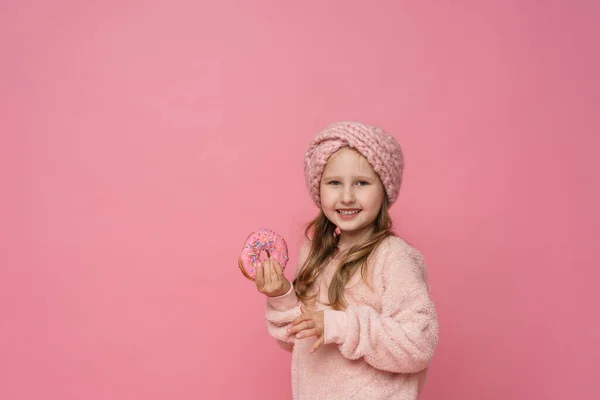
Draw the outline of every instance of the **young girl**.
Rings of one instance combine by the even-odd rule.
[[[433,302],[430,298],[425,264],[420,253],[400,238],[393,235],[388,210],[397,198],[402,178],[403,157],[401,148],[394,138],[376,127],[354,122],[339,122],[331,125],[314,137],[305,156],[305,176],[309,192],[321,212],[306,228],[307,240],[301,249],[292,285],[275,261],[268,259],[257,269],[256,284],[259,291],[267,296],[266,318],[269,333],[286,349],[292,351],[292,386],[294,399],[417,399],[438,341],[438,323]]]

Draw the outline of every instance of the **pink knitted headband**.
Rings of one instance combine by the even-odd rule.
[[[404,163],[402,149],[396,140],[380,128],[356,122],[345,121],[331,124],[313,138],[305,155],[304,164],[306,183],[314,202],[320,207],[320,182],[326,164],[330,156],[343,147],[348,146],[356,150],[366,158],[380,178],[387,194],[389,207],[397,200],[401,183]]]

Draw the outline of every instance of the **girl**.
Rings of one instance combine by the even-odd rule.
[[[314,137],[305,155],[305,177],[310,194],[321,212],[306,228],[307,240],[301,249],[292,285],[275,261],[268,259],[257,270],[256,287],[267,296],[266,318],[269,333],[286,349],[292,351],[292,386],[294,399],[417,399],[438,341],[438,322],[433,302],[430,298],[425,264],[420,253],[400,238],[393,235],[388,209],[396,201],[402,179],[403,157],[401,148],[394,138],[376,127],[354,122],[339,122],[331,125]]]

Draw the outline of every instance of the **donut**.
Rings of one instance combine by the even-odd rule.
[[[243,247],[238,261],[239,267],[244,276],[250,280],[254,281],[256,277],[256,268],[261,262],[261,254],[264,250],[267,256],[277,261],[284,270],[289,259],[287,245],[282,236],[275,232],[268,229],[261,229],[250,234],[246,240]]]

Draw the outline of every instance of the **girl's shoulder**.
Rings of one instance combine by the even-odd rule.
[[[384,281],[409,282],[424,282],[428,286],[428,278],[427,267],[423,256],[419,250],[402,238],[395,236],[390,236],[384,240],[375,252],[374,271],[375,276],[379,276]]]
[[[307,257],[310,252],[312,244],[312,240],[305,237],[300,247],[300,249],[299,254],[305,258]]]
[[[301,245],[300,244],[300,248],[298,252],[298,260],[301,261],[305,260],[307,258],[311,248],[311,240],[305,238]]]
[[[402,238],[394,235],[390,235],[385,239],[382,242],[375,250],[373,256],[377,261],[388,262],[395,260],[402,260],[411,261],[418,264],[424,264],[424,258],[421,252],[415,247]]]

